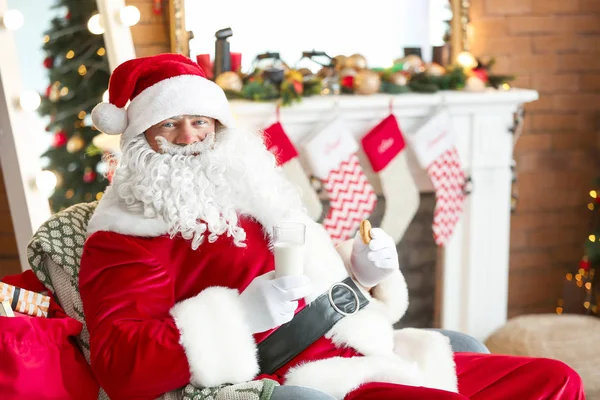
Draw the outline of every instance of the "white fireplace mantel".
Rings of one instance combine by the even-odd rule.
[[[483,340],[507,321],[511,184],[511,166],[513,147],[513,136],[509,130],[513,124],[513,114],[520,104],[536,100],[539,94],[532,90],[513,89],[506,91],[489,91],[478,93],[456,92],[442,92],[435,94],[419,94],[356,96],[340,96],[305,98],[301,103],[280,109],[280,119],[287,133],[302,153],[303,143],[320,124],[339,114],[349,122],[350,133],[358,139],[389,114],[390,105],[399,121],[401,129],[407,134],[415,130],[440,106],[447,107],[451,115],[453,127],[458,137],[457,148],[466,172],[473,180],[472,192],[465,205],[463,216],[447,246],[440,251],[442,278],[440,320],[442,328],[460,331]],[[231,101],[234,114],[241,125],[261,130],[276,120],[276,104],[242,101]],[[432,192],[432,184],[409,151],[409,163],[417,185],[422,192]],[[377,178],[366,162],[362,164],[377,191],[380,186]]]

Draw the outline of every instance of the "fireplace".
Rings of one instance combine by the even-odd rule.
[[[511,183],[511,167],[513,144],[512,127],[514,113],[520,105],[538,99],[537,91],[513,89],[507,91],[491,90],[477,93],[459,92],[441,92],[433,94],[406,94],[395,96],[380,94],[368,96],[319,96],[303,99],[302,103],[280,109],[280,120],[290,138],[302,153],[305,141],[318,126],[335,115],[342,115],[348,122],[348,134],[358,139],[389,114],[391,107],[405,135],[410,135],[441,107],[446,107],[451,117],[451,124],[458,137],[457,147],[463,167],[472,180],[471,193],[465,202],[463,215],[447,245],[441,250],[433,242],[431,227],[435,202],[432,186],[426,172],[416,162],[410,151],[407,155],[410,170],[421,193],[420,207],[408,230],[398,246],[401,267],[409,288],[410,304],[407,314],[397,326],[439,327],[463,332],[483,340],[507,321]],[[234,114],[241,125],[256,129],[263,129],[276,121],[277,104],[236,100],[231,102]],[[378,224],[385,209],[385,200],[380,196],[375,213],[370,218],[374,225]],[[377,192],[381,193],[377,178],[369,166],[361,163]]]

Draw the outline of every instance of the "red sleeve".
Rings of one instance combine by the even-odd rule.
[[[179,332],[169,312],[174,303],[172,281],[162,266],[140,244],[121,235],[100,232],[91,236],[85,244],[82,258],[79,284],[87,326],[90,336],[91,365],[96,377],[111,399],[130,398],[156,398],[164,393],[186,385],[189,381],[190,374],[184,350],[179,343]]]
[[[175,304],[172,278],[152,254],[133,238],[115,233],[97,232],[86,241],[82,257],[79,283],[86,321],[90,336],[91,365],[97,379],[111,399],[154,399],[165,393],[182,387],[190,382],[202,386],[212,386],[224,383],[237,383],[252,379],[257,374],[256,346],[240,312],[237,290],[219,287],[206,289],[196,296]],[[236,342],[231,346],[223,346],[224,337]],[[220,352],[215,351],[216,347],[225,348]]]

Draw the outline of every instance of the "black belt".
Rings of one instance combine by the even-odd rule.
[[[330,289],[304,308],[289,322],[281,326],[258,345],[259,364],[261,373],[272,374],[324,335],[342,318],[357,312],[370,302],[363,295],[351,278],[347,278],[343,281],[333,284]]]

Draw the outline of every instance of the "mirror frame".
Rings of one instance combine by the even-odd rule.
[[[469,51],[468,34],[470,0],[449,0],[453,16],[450,24],[451,36],[450,40],[451,50],[451,63],[455,62],[459,53],[463,51]],[[185,0],[169,0],[169,16],[170,46],[171,52],[190,56],[189,42],[193,37],[192,31],[186,31],[185,22]]]

